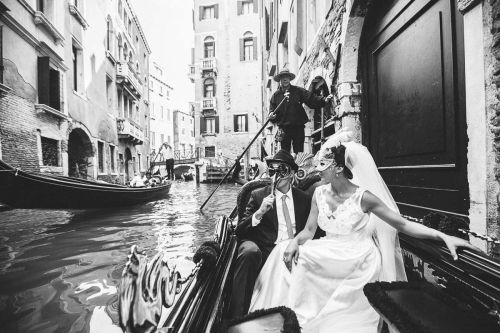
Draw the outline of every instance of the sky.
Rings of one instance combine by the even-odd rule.
[[[194,86],[190,81],[188,77],[188,65],[190,62],[191,52],[194,42],[194,36],[192,22],[192,16],[193,0],[129,0],[134,8],[152,53],[150,60],[157,62],[160,66],[164,68],[164,78],[167,84],[174,88],[171,94],[172,105],[174,109],[179,109],[183,111],[188,111],[188,102],[194,101]]]

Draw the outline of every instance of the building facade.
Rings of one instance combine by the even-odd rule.
[[[306,151],[315,152],[326,138],[340,128],[349,128],[355,133],[356,139],[368,147],[404,215],[419,219],[432,212],[470,221],[470,229],[477,234],[495,238],[500,236],[499,208],[500,188],[499,184],[498,113],[498,69],[500,61],[498,55],[498,14],[500,6],[496,1],[451,1],[441,0],[413,2],[404,0],[387,2],[372,0],[336,1],[320,0],[312,1],[298,0],[264,1],[262,13],[263,73],[263,108],[268,108],[268,102],[277,85],[271,79],[278,69],[287,67],[298,76],[292,83],[323,95],[331,93],[336,97],[330,107],[309,111],[310,122],[306,130]],[[264,138],[267,152],[271,153],[280,145],[274,140],[275,128],[270,126]],[[498,256],[500,251],[493,243],[473,238],[473,242]]]
[[[232,1],[194,0],[194,15],[195,45],[193,55],[193,61],[188,74],[195,84],[195,125],[196,147],[200,149],[206,158],[218,157],[213,161],[223,159],[232,160],[241,154],[255,134],[260,129],[262,120],[261,74],[260,30],[259,1]],[[248,152],[249,157],[258,156],[260,150],[255,147]]]
[[[180,110],[174,110],[174,141],[173,139],[174,147],[173,145],[175,151],[178,152],[180,158],[189,156],[193,156],[195,153],[195,136],[194,115],[184,112]]]
[[[151,155],[154,156],[158,153],[162,144],[166,143],[173,147],[174,143],[174,118],[170,95],[174,89],[168,84],[166,82],[164,70],[158,63],[153,62],[150,74],[149,88],[150,94],[150,143]]]
[[[149,119],[148,92],[147,87],[150,49],[134,12],[127,0],[114,0],[101,4],[96,2],[40,0],[3,1],[1,21],[3,37],[3,93],[0,101],[1,159],[25,170],[94,178],[117,182],[126,182],[134,173],[144,169],[147,163],[148,147],[147,135]]]

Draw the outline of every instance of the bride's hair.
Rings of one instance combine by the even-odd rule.
[[[344,167],[343,168],[343,172],[345,176],[349,179],[353,179],[353,175],[350,169],[346,166],[346,162],[345,155],[346,147],[343,145],[340,145],[329,148],[330,153],[325,156],[327,158],[331,159],[333,158],[336,164],[336,165]]]

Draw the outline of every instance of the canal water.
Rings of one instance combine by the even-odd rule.
[[[202,213],[198,209],[215,187],[211,184],[197,184],[193,182],[176,182],[172,185],[169,196],[160,201],[116,209],[80,210],[25,210],[18,209],[0,212],[0,332],[122,332],[117,325],[118,316],[117,311],[118,301],[117,290],[130,247],[135,243],[150,256],[159,251],[164,251],[185,277],[194,265],[191,260],[194,253],[199,245],[213,236],[215,224],[221,214],[229,214],[236,202],[236,196],[240,186],[228,184],[221,186]]]

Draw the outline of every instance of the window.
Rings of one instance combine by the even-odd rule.
[[[213,117],[201,117],[200,120],[200,134],[212,134],[219,133],[219,119],[218,115]]]
[[[246,61],[257,60],[257,50],[256,39],[251,32],[246,32],[243,37],[240,41],[240,60],[242,61]]]
[[[164,139],[164,134],[160,134],[160,144],[163,144],[165,142]]]
[[[108,76],[106,76],[106,92],[108,108],[112,108],[113,103],[112,88],[112,79]]]
[[[204,39],[204,57],[206,58],[210,58],[215,57],[215,41],[213,37],[209,36]]]
[[[202,20],[217,19],[218,17],[218,4],[214,4],[216,5],[206,6],[200,6],[199,8],[199,12],[200,18],[199,16],[200,21]]]
[[[44,0],[37,0],[37,11],[44,12],[45,8],[44,4]]]
[[[61,109],[60,79],[60,75],[58,71],[50,67],[50,61],[49,57],[39,57],[38,60],[38,103],[47,105],[57,110]]]
[[[206,98],[210,98],[214,97],[215,93],[215,87],[214,85],[215,81],[211,78],[207,79],[206,79],[204,83],[204,97]]]
[[[246,115],[234,115],[234,132],[248,132],[248,115],[244,114]]]
[[[42,155],[43,166],[59,166],[59,145],[57,140],[52,139],[44,137],[41,137]]]
[[[137,171],[138,170],[137,165],[137,161],[135,156],[132,157],[133,173],[135,174]]]
[[[106,50],[110,52],[112,51],[113,32],[112,22],[110,17],[108,17],[107,20],[107,25],[106,44]]]
[[[111,171],[112,173],[116,173],[116,169],[115,158],[116,160],[115,151],[115,146],[111,145],[110,146],[110,163]]]
[[[118,3],[118,12],[120,15],[120,17],[123,9],[122,3],[122,0],[119,0]]]
[[[182,128],[181,134],[185,134],[185,130],[186,129]]]
[[[138,154],[138,170],[141,171],[142,169],[142,160],[141,156],[142,158],[141,154]]]
[[[155,142],[155,132],[151,131],[150,130],[150,135],[151,135],[150,139],[152,147],[154,148],[156,147]]]
[[[215,133],[215,119],[213,118],[207,118],[206,121],[206,133],[210,134],[211,133]]]
[[[82,49],[74,43],[73,43],[72,47],[72,51],[73,79],[73,90],[79,93],[82,89],[82,79],[83,71],[82,64],[83,66],[82,53]]]
[[[215,146],[206,146],[205,149],[205,157],[215,157]]]
[[[100,141],[98,141],[98,172],[100,173],[104,173],[104,143]]]
[[[162,96],[163,96],[163,87],[164,86],[160,85],[160,90],[159,95]]]
[[[169,109],[167,109],[167,120],[170,120],[170,116],[171,112],[170,114],[171,110]]]
[[[167,136],[167,143],[169,143],[170,145],[171,141],[171,137],[169,136]]]
[[[238,0],[237,3],[237,15],[244,15],[254,13],[258,13],[258,4],[257,0]]]
[[[161,112],[161,120],[164,120],[164,110],[163,106],[160,106]]]
[[[118,154],[119,166],[120,170],[119,171],[122,175],[125,171],[124,155],[120,153]]]

